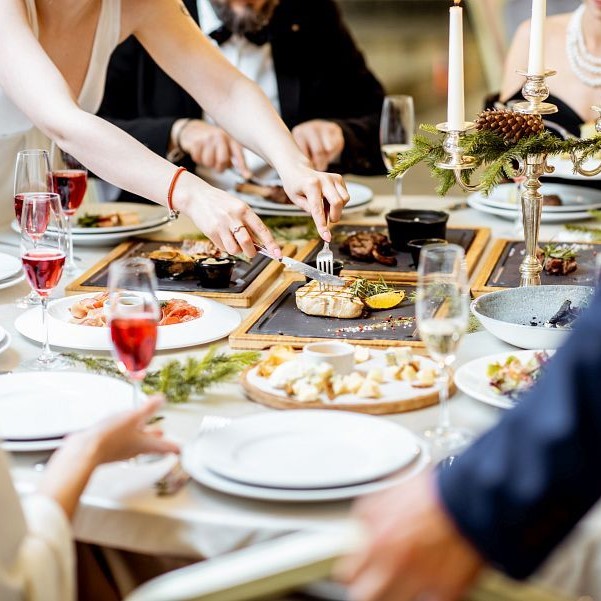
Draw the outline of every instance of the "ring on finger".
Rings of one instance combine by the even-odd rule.
[[[241,224],[231,230],[231,232],[234,236],[235,235],[243,229],[245,229],[245,225]]]

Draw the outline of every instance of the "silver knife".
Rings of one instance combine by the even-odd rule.
[[[337,286],[345,286],[346,282],[341,278],[322,271],[301,262],[285,256],[280,259],[273,258],[264,248],[257,246],[257,249],[259,253],[273,260],[277,260],[291,270],[302,274],[309,278],[328,285]]]

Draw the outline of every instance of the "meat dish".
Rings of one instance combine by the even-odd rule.
[[[351,290],[349,285],[342,287],[334,287],[323,289],[317,281],[313,280],[298,289],[295,294],[297,307],[304,313],[310,315],[348,319],[356,318],[360,317],[364,309],[364,305],[361,299]]]
[[[278,185],[264,185],[250,181],[236,184],[235,189],[238,192],[245,194],[257,196],[278,204],[292,204],[283,187]]]
[[[396,251],[392,247],[391,243],[387,236],[379,232],[361,231],[350,235],[344,240],[340,246],[340,250],[344,253],[359,261],[369,262],[374,261],[387,266],[393,266],[397,265]]]

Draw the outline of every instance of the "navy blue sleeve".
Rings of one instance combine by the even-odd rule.
[[[588,310],[580,317],[572,334],[547,367],[546,373],[515,409],[507,413],[498,425],[481,438],[446,470],[439,471],[437,478],[442,501],[460,530],[491,563],[515,578],[524,578],[531,574],[601,496],[601,293],[598,292]]]

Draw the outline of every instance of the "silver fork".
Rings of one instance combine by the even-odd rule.
[[[316,255],[316,265],[317,269],[334,276],[334,258],[328,242],[324,242],[323,249]],[[326,226],[329,230],[329,204],[326,200],[324,203],[324,213],[326,220]],[[324,285],[320,283],[320,288],[323,289]]]
[[[179,457],[173,467],[162,477],[153,484],[158,496],[167,496],[174,495],[185,486],[190,479],[190,475],[184,470]],[[219,430],[231,424],[231,419],[219,416],[204,416],[201,421],[197,434],[198,437],[213,431]]]

